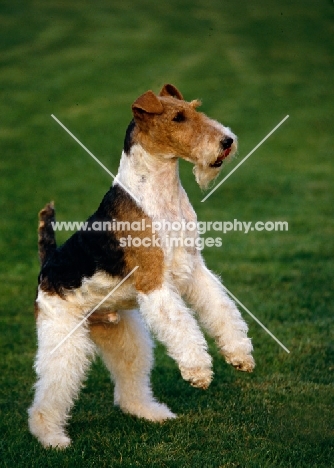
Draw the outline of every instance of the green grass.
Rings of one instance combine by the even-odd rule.
[[[333,149],[332,128],[333,92],[333,6],[332,2],[259,0],[255,2],[219,0],[117,1],[8,1],[1,2],[0,13],[1,204],[0,247],[2,266],[0,274],[1,345],[1,466],[10,467],[119,467],[325,467],[333,466],[333,241]],[[130,106],[135,98],[150,87],[156,91],[167,81],[176,84],[188,99],[203,98],[203,111],[230,126],[239,135],[240,156],[223,170],[225,175],[288,113],[291,118],[204,203],[188,164],[181,164],[182,181],[201,220],[244,221],[288,220],[289,232],[230,233],[223,235],[223,247],[203,251],[209,267],[223,276],[226,286],[292,351],[288,356],[249,316],[245,315],[254,344],[257,366],[252,376],[237,373],[223,362],[210,341],[216,379],[205,393],[188,386],[162,348],[157,345],[153,384],[155,394],[181,416],[176,420],[159,426],[127,416],[113,407],[110,379],[99,360],[92,366],[87,383],[75,407],[69,429],[74,445],[64,452],[44,450],[28,432],[26,409],[32,401],[34,376],[32,366],[36,345],[33,305],[38,269],[36,242],[36,214],[46,201],[55,199],[59,220],[83,220],[94,210],[111,182],[109,177],[49,116],[53,112],[112,172],[117,170],[125,129],[131,117]],[[64,242],[65,232],[57,238]]]

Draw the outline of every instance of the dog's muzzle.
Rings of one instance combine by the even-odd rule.
[[[214,163],[210,164],[210,167],[214,167],[216,168],[221,166],[223,162],[224,159],[227,158],[231,151],[231,147],[234,141],[231,137],[227,137],[222,140],[221,139],[220,145],[222,149],[218,157]]]

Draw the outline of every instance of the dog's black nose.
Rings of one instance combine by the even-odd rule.
[[[221,142],[222,148],[225,150],[230,148],[234,140],[232,138],[228,137],[224,138]]]

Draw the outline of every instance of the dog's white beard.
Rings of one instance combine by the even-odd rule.
[[[193,169],[193,172],[195,176],[196,181],[200,187],[200,188],[204,190],[208,188],[210,183],[214,181],[220,173],[221,167],[216,167],[218,168],[213,167],[205,166],[198,164],[196,164]]]

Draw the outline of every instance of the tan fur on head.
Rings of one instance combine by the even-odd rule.
[[[197,112],[196,108],[202,103],[197,99],[190,102],[184,101],[181,93],[172,85],[164,85],[158,97],[151,91],[147,91],[134,102],[132,106],[133,115],[136,125],[133,131],[133,140],[151,155],[163,160],[168,160],[179,157],[194,164],[194,172],[197,182],[201,188],[207,188],[210,182],[214,180],[220,172],[222,161],[225,157],[222,145],[223,139],[229,137],[234,141],[230,151],[232,155],[237,149],[235,136],[230,129],[211,119],[201,112]],[[221,161],[218,166],[217,161]]]
[[[201,100],[195,99],[196,100],[192,100],[190,103],[190,104],[195,110],[198,106],[199,108],[202,104]]]
[[[151,155],[164,160],[168,160],[179,157],[184,159],[194,164],[194,173],[197,182],[203,190],[217,177],[221,169],[222,161],[226,157],[222,146],[224,138],[231,138],[233,142],[230,153],[234,154],[237,148],[235,135],[227,128],[196,110],[201,104],[200,100],[184,101],[182,95],[173,85],[167,84],[162,89],[159,95],[155,95],[152,91],[148,91],[139,97],[132,105],[133,116],[136,124],[133,133],[133,141],[141,145],[143,149]]]

